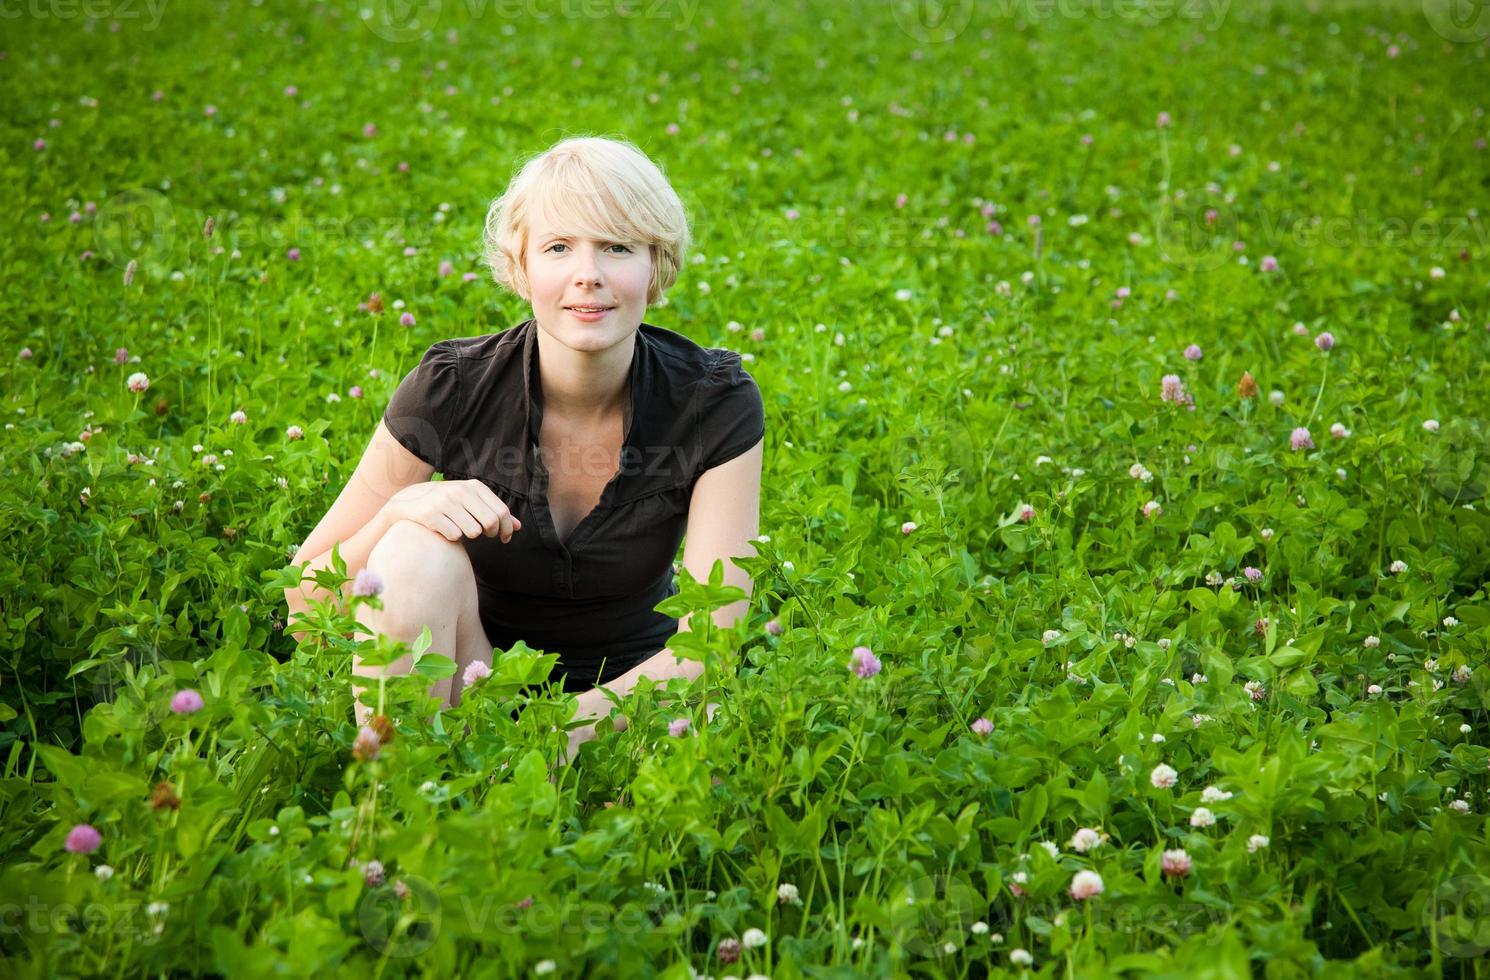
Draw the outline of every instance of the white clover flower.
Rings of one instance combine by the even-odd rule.
[[[758,948],[767,944],[769,940],[767,934],[758,928],[749,928],[741,935],[741,942],[744,947],[748,949]]]
[[[1269,836],[1258,834],[1253,834],[1248,838],[1247,847],[1249,853],[1254,853],[1258,850],[1269,846],[1270,840]]]
[[[1192,674],[1191,681],[1192,685],[1200,685],[1208,682],[1208,677],[1204,673],[1196,672]]]
[[[1461,734],[1470,734],[1472,731],[1472,727],[1468,723],[1464,723],[1459,726],[1459,730]]]
[[[1459,665],[1452,673],[1451,678],[1455,683],[1464,684],[1470,680],[1472,675],[1472,668],[1467,665]]]
[[[1169,765],[1161,763],[1152,770],[1150,776],[1151,785],[1159,789],[1165,789],[1172,788],[1177,782],[1178,772]]]
[[[1197,807],[1192,813],[1190,819],[1191,827],[1206,828],[1213,826],[1216,821],[1215,815],[1207,807]]]
[[[1055,629],[1048,629],[1042,633],[1042,641],[1046,646],[1058,639],[1062,635],[1060,631]]]
[[[94,872],[99,881],[108,881],[114,874],[114,869],[110,866],[106,864],[102,864],[95,868]]]
[[[554,960],[550,959],[545,959],[536,963],[533,968],[534,975],[543,976],[553,973],[556,968],[556,964]]]
[[[1098,830],[1084,827],[1077,830],[1073,835],[1068,846],[1079,853],[1086,853],[1102,843],[1102,836]]]
[[[1161,650],[1167,651],[1171,645],[1171,640],[1168,638],[1162,638],[1157,641],[1157,644]]]
[[[1213,784],[1204,788],[1202,795],[1202,801],[1206,803],[1211,803],[1220,802],[1231,799],[1234,795],[1232,792],[1223,790]]]
[[[1453,616],[1447,616],[1442,621],[1443,626],[1447,628],[1452,628],[1458,625],[1459,621]]]
[[[1151,737],[1151,742],[1154,744],[1159,744],[1166,741],[1165,737],[1161,734],[1156,732]]]
[[[1449,808],[1461,814],[1466,814],[1470,812],[1470,807],[1468,803],[1461,799],[1456,799],[1449,804]]]
[[[1014,965],[1027,967],[1033,964],[1033,958],[1029,951],[1023,948],[1016,948],[1009,953],[1009,962]]]
[[[783,903],[797,904],[800,903],[799,890],[794,884],[788,883],[782,883],[777,890],[778,902]]]
[[[989,934],[989,927],[987,923],[980,920],[973,923],[970,927],[970,933],[980,936]]]

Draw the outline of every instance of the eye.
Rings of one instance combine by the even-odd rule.
[[[544,252],[550,252],[559,247],[568,247],[563,242],[557,242],[545,248]],[[628,246],[620,243],[614,243],[607,248],[619,248],[628,253],[632,251]]]

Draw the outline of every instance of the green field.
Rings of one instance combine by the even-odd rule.
[[[1490,9],[1480,0],[1380,3],[1157,0],[709,4],[698,0],[6,1],[0,2],[0,155],[10,232],[0,238],[3,536],[11,560],[0,564],[0,972],[10,976],[1041,976],[1490,977],[1490,502],[1490,119]],[[689,210],[695,242],[678,282],[645,321],[745,355],[768,410],[761,527],[750,612],[732,631],[709,630],[705,678],[627,699],[628,729],[604,733],[550,780],[566,698],[517,696],[557,659],[520,644],[454,710],[426,712],[419,677],[387,684],[398,736],[375,760],[354,759],[347,613],[298,647],[286,628],[287,563],[345,484],[398,382],[434,341],[504,331],[532,312],[494,284],[480,257],[485,212],[522,160],[568,135],[631,139],[665,170]],[[849,667],[854,647],[870,646],[884,669],[864,679]],[[721,598],[687,576],[681,596],[702,612]],[[189,687],[205,706],[179,715],[171,699]]]

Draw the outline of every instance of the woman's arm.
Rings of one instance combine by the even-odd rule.
[[[683,563],[695,580],[706,581],[715,561],[723,560],[724,582],[744,590],[748,597],[714,611],[711,618],[716,626],[728,630],[748,611],[752,584],[749,574],[731,561],[735,557],[752,557],[756,554],[752,542],[759,534],[759,504],[764,439],[749,450],[699,476],[690,499]],[[675,676],[695,680],[704,670],[703,662],[678,658],[670,648],[666,647],[616,679],[578,695],[574,720],[603,718],[612,707],[604,691],[612,692],[621,699],[629,695],[643,676],[664,683]],[[570,739],[570,759],[580,743],[596,736],[593,723],[573,730]],[[614,719],[617,730],[625,730],[627,722],[623,714]],[[687,618],[680,619],[678,633],[689,631]],[[709,705],[710,717],[717,705]]]

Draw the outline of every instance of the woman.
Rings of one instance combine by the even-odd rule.
[[[328,565],[334,541],[351,575],[365,568],[382,576],[382,611],[363,607],[360,621],[374,632],[410,643],[428,625],[432,649],[456,660],[456,675],[432,686],[431,695],[457,705],[464,682],[520,638],[536,649],[557,653],[565,692],[579,693],[576,719],[602,717],[611,707],[600,686],[625,697],[640,678],[696,677],[703,665],[674,657],[665,643],[684,624],[653,609],[676,590],[671,563],[686,532],[683,565],[700,580],[722,559],[727,582],[750,592],[750,578],[729,559],[752,554],[757,533],[765,415],[759,390],[734,351],[701,347],[679,334],[645,323],[641,316],[676,280],[690,238],[680,198],[655,165],[630,143],[588,136],[564,140],[528,162],[488,211],[485,254],[496,282],[531,303],[533,318],[497,334],[439,341],[401,382],[351,480],[294,559],[311,559],[306,575]],[[749,608],[746,599],[714,612],[714,622],[727,629]],[[410,656],[384,668],[353,666],[359,678],[409,671]],[[292,613],[320,591],[287,590]],[[570,734],[570,754],[595,732],[588,724]],[[358,701],[358,724],[372,712]]]

